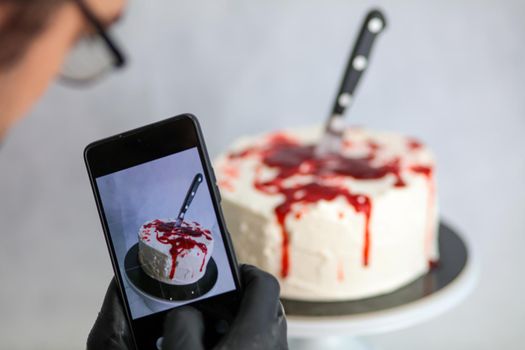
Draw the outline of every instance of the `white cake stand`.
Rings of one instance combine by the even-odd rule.
[[[357,301],[330,303],[313,303],[283,300],[287,312],[289,344],[291,350],[324,349],[350,349],[354,350],[369,349],[366,343],[361,340],[359,336],[381,333],[408,327],[422,322],[443,313],[458,304],[471,292],[477,281],[478,267],[472,247],[456,232],[444,224],[440,224],[440,263],[438,267],[416,281],[395,292],[382,296]]]

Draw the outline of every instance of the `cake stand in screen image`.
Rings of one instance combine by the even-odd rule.
[[[203,227],[199,223],[184,220],[185,213],[189,208],[192,201],[203,178],[202,174],[198,173],[194,177],[176,219],[157,219],[146,222],[141,227],[138,234],[138,243],[132,246],[125,256],[125,269],[128,280],[137,293],[161,301],[179,301],[195,299],[209,292],[216,283],[218,276],[217,266],[212,257],[214,242],[211,231]]]
[[[290,349],[368,349],[367,345],[357,337],[397,330],[417,324],[436,316],[452,308],[464,299],[473,288],[477,280],[478,268],[472,248],[457,232],[442,222],[439,229],[439,240],[440,260],[439,265],[422,277],[394,292],[380,296],[359,300],[335,302],[309,302],[290,300],[282,300],[287,316]]]

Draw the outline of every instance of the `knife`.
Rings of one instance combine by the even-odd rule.
[[[339,153],[341,148],[342,138],[344,130],[344,113],[352,104],[354,97],[356,88],[368,64],[373,43],[379,34],[385,29],[386,25],[385,17],[380,10],[375,9],[368,12],[362,25],[359,34],[355,43],[349,60],[337,95],[333,107],[332,112],[325,126],[324,134],[321,139],[315,150],[316,156],[322,156],[331,153]]]
[[[199,186],[203,180],[203,176],[201,173],[197,173],[194,177],[185,197],[176,220],[175,225],[176,227],[180,227],[184,219],[185,214],[187,211],[196,193]]]

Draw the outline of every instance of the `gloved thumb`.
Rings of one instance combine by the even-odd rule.
[[[204,349],[203,339],[204,335],[204,321],[201,312],[190,306],[183,306],[170,311],[166,316],[164,327],[162,350],[194,349],[199,350]]]
[[[103,304],[96,321],[88,337],[87,344],[87,350],[105,349],[110,350],[123,350],[132,348],[132,343],[131,336],[116,281],[112,279],[107,291]]]

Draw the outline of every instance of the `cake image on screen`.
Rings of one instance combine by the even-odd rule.
[[[183,221],[178,224],[177,219],[158,219],[144,223],[138,232],[139,243],[139,260],[142,268],[147,275],[159,281],[173,285],[182,285],[194,283],[201,279],[205,274],[207,265],[212,255],[214,242],[210,230],[201,227],[198,223]]]
[[[409,283],[427,272],[439,258],[437,242],[437,220],[438,216],[434,159],[428,148],[417,140],[394,133],[376,131],[358,128],[349,128],[344,131],[341,152],[322,156],[315,156],[315,147],[323,133],[322,128],[305,128],[241,138],[225,153],[216,159],[215,166],[223,200],[222,204],[238,257],[241,262],[253,264],[275,275],[280,281],[283,298],[310,301],[325,301],[348,300],[370,297],[391,292]]]

